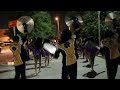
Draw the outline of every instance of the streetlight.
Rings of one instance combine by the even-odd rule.
[[[57,17],[55,17],[56,22],[57,20],[58,32],[58,39],[59,37],[59,18]]]

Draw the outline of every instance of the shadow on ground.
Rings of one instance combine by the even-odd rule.
[[[45,66],[41,66],[41,68],[50,68],[52,67]],[[36,69],[33,67],[31,68],[27,68],[26,70]],[[37,67],[38,69],[40,68],[38,67]]]
[[[14,71],[14,69],[12,70],[4,70],[0,71],[0,75],[2,73],[13,71]]]
[[[40,75],[38,74],[42,71],[39,71],[36,75],[35,73],[30,75],[26,76],[26,78],[30,78],[35,77]]]
[[[93,78],[94,78],[100,74],[106,72],[104,71],[98,73],[94,71],[90,71],[92,72],[89,72],[83,75],[84,77]]]
[[[91,65],[89,64],[86,65],[81,67],[84,67],[91,68]],[[97,64],[93,66],[98,66],[100,64]]]
[[[14,68],[10,70],[9,69],[7,70],[0,70],[0,74],[12,71],[16,70]],[[41,66],[41,68],[50,68],[52,67],[46,66]],[[26,70],[36,69],[33,67],[31,68],[26,68]],[[39,68],[38,66],[37,68]]]

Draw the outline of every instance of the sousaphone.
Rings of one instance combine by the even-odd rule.
[[[58,48],[53,45],[49,43],[44,43],[43,48],[49,52],[50,53],[54,55],[57,50],[57,49]]]
[[[34,26],[34,22],[32,18],[28,16],[24,16],[20,17],[17,21],[17,28],[23,35],[25,32],[29,33],[33,30]]]
[[[117,12],[113,12],[109,13],[105,19],[105,23],[107,26],[109,30],[115,30],[113,31],[118,33],[114,35],[118,38],[118,43],[117,41],[118,45],[118,48],[120,48],[120,41],[119,43],[120,38],[118,37],[120,34],[120,16],[119,11],[115,11]],[[114,48],[114,43],[111,43],[111,39],[109,39],[105,42],[109,42],[111,45],[111,47],[106,46],[110,49],[110,52],[114,50],[113,46]],[[119,52],[115,52],[117,51],[113,52],[117,55],[119,55]]]
[[[119,12],[112,12],[108,14],[105,19],[105,23],[109,30],[110,29],[116,29],[120,24],[120,17]]]
[[[79,13],[74,11],[70,12],[68,12],[65,17],[65,22],[66,24],[73,33],[74,31],[74,30],[80,27],[83,23],[83,21]]]

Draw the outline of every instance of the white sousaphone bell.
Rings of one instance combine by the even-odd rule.
[[[29,33],[33,30],[34,26],[34,22],[32,18],[28,16],[24,16],[20,17],[17,21],[17,28],[23,35],[25,33],[25,29],[24,25],[25,23],[27,25],[27,29],[26,27],[28,33]]]
[[[54,55],[57,50],[57,49],[58,48],[53,45],[49,43],[44,43],[43,48],[49,52],[50,53]]]

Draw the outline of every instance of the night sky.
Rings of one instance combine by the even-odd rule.
[[[4,29],[7,28],[7,27],[10,17],[16,15],[16,11],[0,11],[0,29]],[[64,16],[66,12],[67,11],[49,11],[50,15],[51,14],[53,21],[55,16],[60,16],[58,17],[63,19],[60,19],[61,27],[63,26],[64,28],[66,26],[64,22]]]
[[[9,18],[13,15],[15,15],[15,11],[0,11],[0,29],[8,28],[7,27],[9,21]]]
[[[10,17],[13,16],[17,15],[16,14],[16,11],[0,11],[0,29],[4,29],[8,28],[8,22],[10,21]],[[52,19],[55,25],[56,25],[55,17],[58,16],[59,18],[60,25],[60,29],[63,30],[64,28],[68,28],[67,27],[65,23],[65,16],[67,12],[70,12],[68,11],[48,11],[52,17]]]

